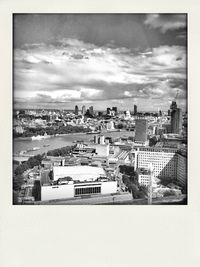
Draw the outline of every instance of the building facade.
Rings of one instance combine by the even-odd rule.
[[[86,111],[86,106],[84,104],[82,107],[82,115],[85,115]]]
[[[83,183],[71,184],[47,186],[42,186],[41,189],[41,199],[42,201],[46,201],[62,199],[68,199],[77,197],[81,196],[94,195],[99,195],[112,194],[117,192],[117,182],[115,181],[109,181],[105,182],[95,182]]]
[[[134,115],[137,115],[137,105],[134,105]]]
[[[78,115],[79,109],[77,105],[75,107],[75,115]]]
[[[147,120],[143,119],[136,119],[135,122],[135,142],[142,143],[148,142],[147,141],[147,130],[148,126],[147,124]]]
[[[182,130],[182,120],[183,122],[182,114],[182,110],[179,108],[175,109],[174,108],[171,112],[171,133],[181,134]]]
[[[135,169],[139,168],[143,168],[147,169],[150,163],[152,163],[154,170],[154,174],[155,178],[169,178],[176,179],[177,173],[177,153],[176,155],[177,150],[175,149],[163,148],[141,147],[137,147],[135,151],[135,157],[134,155],[135,161]]]
[[[187,158],[186,154],[184,154],[180,152],[178,153],[177,154],[177,179],[181,184],[182,185],[186,185],[187,183]]]

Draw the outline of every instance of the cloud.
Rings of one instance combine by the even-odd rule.
[[[110,101],[127,101],[135,99],[158,99],[162,100],[172,98],[178,87],[184,92],[186,89],[186,51],[185,47],[179,46],[161,46],[141,51],[130,49],[124,47],[108,46],[99,46],[74,39],[62,39],[53,44],[30,45],[26,45],[20,49],[16,49],[14,55],[14,100],[17,102],[23,102],[39,104],[46,103],[51,103],[51,107],[56,103],[71,103],[72,106],[77,103],[92,102],[98,103]]]
[[[186,27],[186,15],[182,14],[171,15],[163,14],[162,15],[158,14],[149,14],[151,15],[147,15],[145,20],[144,23],[145,24],[154,29],[159,29],[161,33],[165,33],[169,30],[174,30],[181,29]]]

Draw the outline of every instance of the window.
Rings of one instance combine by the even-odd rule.
[[[84,187],[80,188],[75,188],[75,196],[82,195],[96,194],[100,194],[101,192],[101,187]]]

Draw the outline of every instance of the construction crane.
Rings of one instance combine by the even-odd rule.
[[[171,104],[170,109],[172,110],[177,109],[176,99],[177,99],[179,94],[179,90],[177,90],[176,93],[175,97]]]
[[[174,99],[176,102],[176,98],[177,99],[179,94],[179,90],[177,90],[176,95]]]

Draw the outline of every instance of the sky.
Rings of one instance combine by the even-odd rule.
[[[93,105],[95,110],[104,110],[108,107],[116,106],[121,110],[132,110],[135,103],[138,107],[138,111],[147,111],[168,110],[171,102],[177,95],[177,103],[180,108],[186,110],[187,86],[187,18],[185,14],[15,14],[13,20],[13,40],[14,108],[25,108],[74,109],[75,105],[88,107]]]

